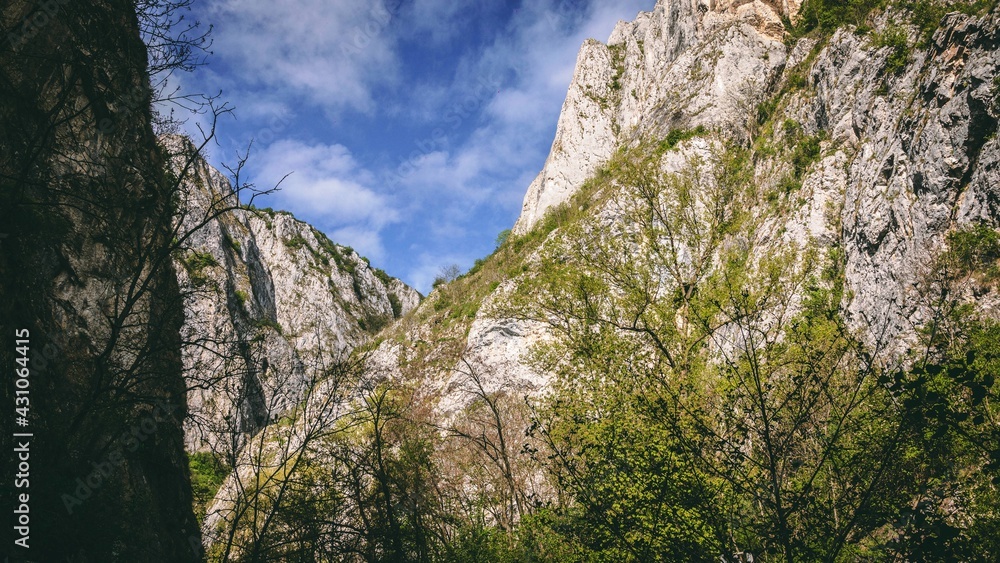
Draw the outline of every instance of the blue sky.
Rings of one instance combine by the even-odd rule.
[[[336,242],[354,247],[378,266],[426,294],[443,265],[458,264],[463,270],[493,250],[496,235],[516,221],[525,191],[546,160],[580,45],[587,37],[606,41],[616,22],[653,8],[654,0],[480,0],[202,0],[194,5],[196,19],[214,26],[212,52],[206,65],[176,78],[185,92],[218,93],[235,108],[234,116],[218,123],[218,144],[209,150],[212,164],[233,163],[252,138],[254,145],[246,170],[257,187],[271,187],[289,172],[278,193],[258,201],[259,206],[287,210],[327,233]]]

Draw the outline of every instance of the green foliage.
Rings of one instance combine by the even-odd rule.
[[[197,251],[193,251],[190,255],[182,259],[181,261],[190,278],[193,286],[198,287],[205,285],[209,281],[206,270],[220,265],[212,254]]]
[[[229,233],[224,231],[223,234],[223,243],[225,247],[234,251],[238,254],[241,253],[241,246],[239,242],[231,237]]]
[[[625,56],[625,44],[619,44],[608,46],[612,56],[612,63],[615,70],[615,73],[609,86],[612,91],[618,93],[622,88],[621,80],[624,74],[625,68],[624,64]]]
[[[669,132],[666,138],[659,143],[658,148],[659,152],[665,152],[671,150],[676,147],[679,143],[696,137],[705,135],[707,131],[703,126],[698,126],[693,129],[674,129]]]
[[[238,305],[241,309],[245,307],[246,303],[249,298],[248,294],[244,291],[237,289],[233,291],[233,295]]]
[[[918,29],[919,46],[924,47],[930,44],[933,33],[937,30],[946,14],[953,12],[959,12],[971,15],[977,15],[987,13],[996,7],[997,2],[993,0],[907,0],[899,3],[903,7],[912,11],[912,22]]]
[[[393,278],[389,275],[383,270],[379,268],[373,268],[373,273],[378,280],[386,287],[390,287],[393,282]]]
[[[474,319],[480,307],[480,303],[473,301],[465,301],[450,309],[449,316],[452,318],[459,318]]]
[[[978,557],[973,541],[983,542],[979,553],[995,554],[995,540],[985,540],[998,526],[996,495],[989,480],[968,477],[1000,454],[995,414],[989,410],[1000,356],[1000,329],[969,318],[969,307],[955,307],[950,326],[933,330],[934,366],[894,372],[884,369],[841,319],[844,284],[843,252],[833,249],[755,247],[751,241],[765,219],[747,211],[758,197],[746,151],[734,147],[714,156],[708,173],[694,165],[684,173],[663,177],[656,159],[633,153],[614,175],[622,187],[621,222],[633,227],[610,236],[594,224],[570,224],[544,248],[539,266],[505,313],[548,322],[558,339],[535,349],[534,364],[556,376],[551,397],[538,411],[532,434],[549,448],[549,471],[561,494],[571,500],[560,506],[547,529],[581,561],[724,560],[739,552],[752,552],[757,560],[865,560],[875,553],[892,553],[892,560],[969,560]],[[950,237],[952,271],[989,270],[1000,256],[999,236],[983,228]],[[819,156],[819,137],[798,144],[793,162],[799,175]],[[962,521],[940,509],[946,499],[973,498],[962,506],[976,517]],[[781,124],[789,137],[802,135],[797,123]],[[787,307],[801,295],[800,307]]]
[[[229,472],[229,468],[217,457],[213,454],[208,452],[198,452],[189,454],[188,458],[195,515],[198,519],[199,523],[203,521],[207,509]]]
[[[355,275],[352,278],[352,289],[354,294],[358,301],[363,303],[365,300],[365,293],[359,276]]]
[[[820,159],[822,153],[821,144],[827,138],[824,131],[816,135],[804,136],[801,125],[792,119],[786,119],[781,125],[784,136],[783,140],[786,145],[791,146],[791,152],[789,159],[792,165],[791,172],[780,178],[775,191],[768,192],[765,196],[769,203],[778,204],[781,196],[787,196],[799,190],[808,168]]]
[[[372,313],[367,313],[357,319],[358,324],[361,329],[372,334],[376,334],[388,325],[391,319],[383,315]]]
[[[486,263],[487,258],[482,258],[480,259],[476,259],[471,269],[467,272],[463,276],[473,275],[479,272]]]
[[[886,0],[806,0],[802,7],[800,20],[794,31],[800,36],[815,30],[824,34],[830,34],[839,28],[850,25],[856,26],[859,33],[869,30],[872,13],[888,7],[900,8],[911,11],[911,21],[918,29],[918,45],[923,47],[928,45],[934,32],[946,14],[956,11],[972,15],[986,14],[997,6],[996,0],[905,0],[898,2],[890,2]],[[903,63],[899,62],[903,55],[896,55],[896,59],[892,64],[893,68]]]
[[[275,320],[268,318],[261,318],[254,320],[254,326],[260,329],[270,329],[275,330],[279,334],[283,334],[283,328],[280,323]]]
[[[291,238],[284,241],[285,246],[291,250],[296,251],[304,247],[308,247],[307,241],[300,235],[296,235]]]
[[[877,49],[887,48],[890,50],[886,59],[885,68],[889,74],[900,74],[906,67],[909,61],[910,48],[908,42],[907,34],[905,29],[899,26],[889,26],[883,31],[875,35],[872,42],[873,47]]]
[[[826,33],[831,33],[841,27],[849,25],[858,26],[865,25],[871,12],[886,7],[886,0],[807,0],[803,3],[800,15],[800,20],[797,30],[801,34],[816,29]]]
[[[388,294],[388,298],[392,312],[394,318],[399,319],[402,315],[403,306],[400,299],[396,293],[391,292]]]
[[[796,143],[792,153],[791,158],[796,178],[801,179],[809,167],[820,159],[821,153],[821,143],[825,138],[825,134],[821,134],[809,136],[802,138]]]
[[[773,242],[774,209],[762,204],[751,149],[724,145],[708,156],[692,157],[679,173],[663,174],[659,142],[620,152],[569,202],[552,210],[526,235],[509,237],[465,274],[438,288],[432,302],[399,324],[416,321],[430,333],[404,349],[400,370],[455,369],[469,327],[486,295],[511,278],[518,287],[487,314],[547,323],[553,337],[537,344],[528,361],[553,378],[547,395],[531,406],[527,437],[517,425],[517,449],[545,468],[550,504],[526,504],[519,518],[502,519],[495,510],[502,487],[473,486],[482,465],[456,456],[457,446],[421,417],[434,408],[421,400],[423,389],[389,389],[386,383],[367,383],[342,432],[330,433],[320,455],[326,469],[299,480],[310,501],[284,514],[287,534],[300,523],[322,523],[330,515],[348,514],[354,530],[346,535],[338,527],[336,547],[368,560],[550,562],[734,561],[749,553],[758,561],[992,561],[1000,555],[1000,437],[997,378],[1000,367],[1000,323],[981,319],[960,284],[993,282],[1000,257],[1000,233],[980,224],[952,232],[920,304],[933,309],[919,349],[902,362],[884,352],[897,342],[871,344],[843,319],[846,260],[840,247]],[[789,120],[772,125],[789,140],[790,177],[801,178],[820,155],[822,135],[806,137],[799,123]],[[486,430],[476,427],[463,438],[481,445],[497,464],[502,450]],[[615,209],[618,219],[611,227],[593,216],[594,206]],[[480,398],[456,419],[471,422],[488,401]],[[448,482],[452,463],[472,469]],[[362,327],[374,331],[381,319],[364,317]],[[526,270],[526,255],[538,258]]]
[[[498,248],[502,246],[507,242],[510,237],[512,232],[511,229],[505,229],[498,234],[495,240],[495,247]]]
[[[959,275],[968,275],[977,274],[988,283],[1000,279],[1000,235],[992,228],[984,224],[977,224],[949,233],[947,239],[949,252],[944,256],[944,260],[954,267]]]

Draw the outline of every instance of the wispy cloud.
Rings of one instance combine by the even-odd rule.
[[[303,98],[332,112],[347,108],[370,112],[373,108],[372,89],[391,82],[397,77],[398,65],[394,35],[388,31],[399,9],[399,0],[378,1],[358,0],[287,0],[277,3],[267,0],[220,0],[209,5],[206,16],[215,23],[214,48],[236,88],[264,92],[269,96]]]
[[[424,292],[442,265],[457,263],[464,267],[491,250],[495,234],[513,223],[528,184],[541,167],[549,149],[580,45],[587,38],[607,39],[618,19],[632,19],[639,10],[652,8],[654,0],[524,0],[513,12],[509,2],[464,3],[451,0],[286,0],[277,4],[260,0],[216,0],[202,16],[216,25],[216,59],[199,82],[224,89],[238,110],[238,133],[221,142],[228,155],[254,137],[257,151],[250,161],[257,184],[266,187],[291,172],[279,194],[264,204],[286,209],[324,229],[334,240],[357,247]]]
[[[326,230],[339,233],[338,241],[355,246],[361,251],[374,257],[384,256],[379,234],[387,225],[398,221],[400,217],[388,196],[378,193],[374,187],[374,175],[359,165],[348,149],[342,145],[308,144],[295,140],[284,139],[271,144],[251,160],[251,170],[258,188],[268,188],[280,184],[280,191],[265,204],[295,211],[298,216]]]

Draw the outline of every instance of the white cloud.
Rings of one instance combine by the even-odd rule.
[[[364,254],[376,257],[385,255],[378,233],[387,225],[398,221],[400,217],[388,196],[379,193],[372,187],[374,176],[358,164],[348,149],[342,145],[312,144],[287,139],[273,143],[262,152],[252,156],[250,164],[256,186],[260,189],[267,189],[280,183],[280,191],[260,203],[294,211],[298,216],[325,230],[339,234],[334,240],[355,246]]]
[[[398,65],[394,38],[389,29],[397,14],[388,7],[398,4],[398,0],[370,2],[366,0],[287,0],[276,3],[269,0],[221,0],[207,6],[207,17],[215,23],[213,51],[224,64],[241,71],[233,80],[247,90],[266,90],[271,94],[279,90],[291,95],[304,97],[309,101],[334,112],[348,107],[366,112],[373,108],[371,88],[394,81]]]
[[[598,30],[605,41],[619,17],[633,17],[640,7],[648,7],[650,0],[630,0],[631,7],[598,2],[589,7],[570,3],[536,2],[521,8],[507,27],[490,45],[465,57],[446,92],[428,87],[416,91],[424,95],[412,110],[417,121],[424,118],[426,136],[417,141],[398,167],[383,172],[394,184],[396,192],[407,200],[407,217],[422,224],[427,251],[443,253],[444,257],[423,256],[410,281],[418,285],[432,280],[437,268],[450,259],[468,265],[473,257],[456,254],[456,243],[466,250],[482,246],[481,238],[505,227],[496,218],[519,210],[526,188],[540,168],[552,140],[558,114],[571,79],[580,45]]]
[[[253,124],[245,129],[265,148],[249,160],[258,187],[268,187],[290,172],[279,194],[260,204],[287,209],[377,261],[384,255],[409,274],[406,281],[425,291],[441,266],[454,262],[467,266],[517,212],[528,184],[544,162],[581,44],[589,37],[606,40],[618,19],[632,19],[640,9],[651,9],[654,0],[524,0],[504,29],[496,30],[495,39],[464,54],[450,80],[430,79],[401,85],[403,48],[418,44],[429,52],[462,43],[459,34],[480,34],[482,22],[497,21],[496,12],[507,10],[505,3],[474,3],[449,0],[295,0],[217,0],[206,5],[206,19],[215,23],[215,62],[222,65],[211,83],[236,101],[241,118]],[[360,164],[350,149],[340,144],[329,118],[351,117],[351,111],[365,112],[374,122],[373,133],[394,129],[374,120],[400,119],[422,128],[406,149],[393,145],[382,155],[373,155],[370,147],[353,147],[371,160]],[[327,119],[313,127],[303,118],[318,106]],[[397,242],[387,250],[383,239]]]

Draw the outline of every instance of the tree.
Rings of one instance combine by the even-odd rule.
[[[538,409],[536,432],[550,451],[550,474],[567,497],[562,509],[564,534],[595,556],[623,560],[675,560],[702,557],[706,560],[836,560],[862,556],[886,542],[885,528],[918,491],[912,479],[916,468],[902,461],[917,432],[881,379],[902,364],[885,354],[886,343],[875,322],[866,327],[872,339],[861,339],[842,320],[839,310],[844,294],[840,251],[777,239],[772,235],[780,218],[769,212],[746,150],[715,142],[714,150],[691,154],[682,173],[663,174],[658,152],[642,147],[625,153],[609,166],[618,184],[599,219],[565,226],[560,237],[544,251],[538,271],[528,276],[503,314],[547,323],[558,339],[536,352],[536,367],[557,374],[553,396]]]
[[[0,145],[0,221],[13,236],[1,249],[4,331],[29,327],[40,352],[55,349],[34,381],[39,439],[32,452],[37,488],[32,490],[33,510],[42,516],[33,522],[37,558],[56,560],[71,555],[97,559],[190,560],[199,558],[197,525],[191,510],[180,424],[186,410],[180,356],[183,303],[172,267],[172,256],[190,236],[173,222],[177,200],[196,155],[180,155],[181,165],[169,171],[170,156],[156,143],[152,110],[157,76],[187,67],[202,43],[177,31],[168,16],[186,3],[152,2],[133,3],[110,0],[91,2],[9,2],[2,8],[6,39],[0,47],[0,122],[7,133]],[[205,100],[209,125],[192,154],[203,148],[214,137],[214,122],[229,108]],[[240,182],[208,215],[239,204]],[[86,489],[76,483],[90,479],[101,486]],[[156,39],[144,47],[140,34]]]

